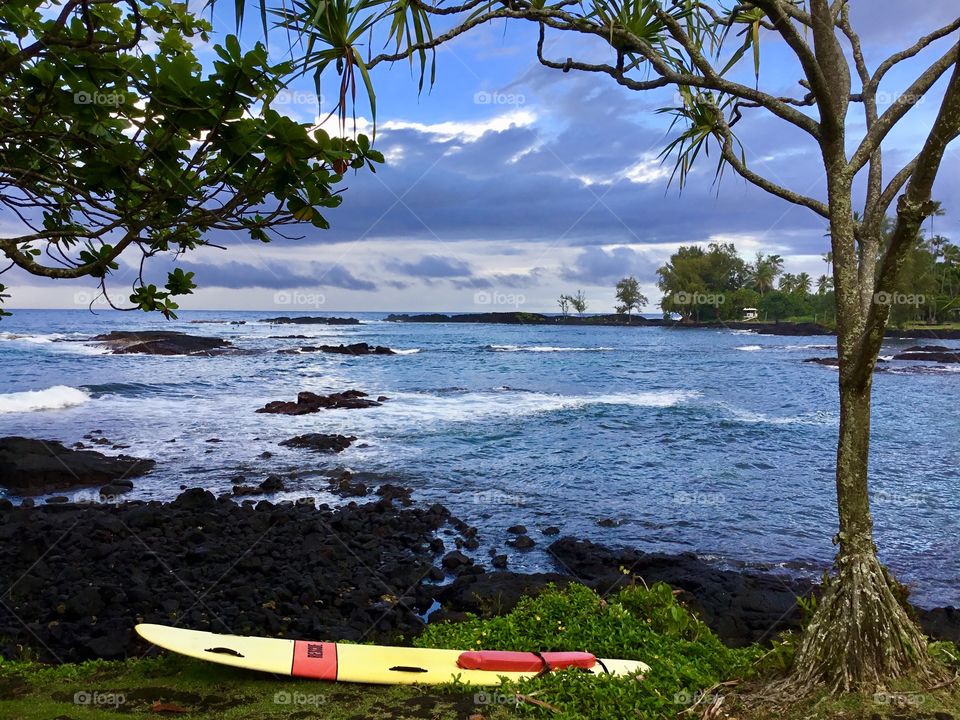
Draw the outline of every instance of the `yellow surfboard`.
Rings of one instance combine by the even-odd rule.
[[[230,666],[282,675],[326,680],[378,684],[440,684],[456,681],[477,685],[498,685],[503,677],[514,680],[532,677],[539,673],[535,669],[520,672],[495,669],[467,669],[462,666],[464,653],[456,650],[346,644],[225,635],[152,624],[139,624],[135,627],[139,635],[152,644],[173,652],[199,659]],[[588,673],[640,677],[650,669],[643,661],[599,659],[590,668],[581,668]],[[532,653],[493,653],[485,654],[492,657],[526,655],[540,657]],[[485,655],[471,651],[470,656]]]

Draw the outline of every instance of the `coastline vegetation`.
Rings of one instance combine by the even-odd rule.
[[[78,720],[114,720],[118,717],[188,717],[200,720],[265,720],[293,717],[309,720],[411,720],[467,718],[493,720],[522,717],[548,717],[560,720],[604,720],[631,717],[653,720],[681,718],[769,718],[769,708],[781,705],[781,718],[873,720],[891,718],[951,718],[960,715],[960,690],[953,683],[934,688],[906,679],[890,685],[886,692],[846,696],[842,701],[818,694],[798,704],[764,694],[767,682],[788,670],[798,636],[784,634],[769,647],[728,648],[679,601],[669,585],[627,585],[603,597],[585,586],[549,587],[538,596],[525,598],[507,615],[431,625],[412,643],[421,647],[588,650],[600,656],[641,659],[651,667],[642,678],[593,677],[573,671],[548,674],[525,681],[484,689],[454,683],[437,687],[378,686],[325,683],[244,671],[173,655],[48,666],[29,661],[0,661],[0,716],[13,720],[46,720],[56,717]],[[956,674],[960,649],[949,643],[934,643],[930,651],[950,674]]]
[[[830,251],[823,256],[826,272],[814,280],[807,272],[793,273],[784,272],[784,260],[780,255],[758,253],[753,263],[744,261],[732,243],[712,243],[705,249],[696,245],[680,247],[658,271],[658,287],[664,294],[661,307],[667,317],[677,313],[686,321],[743,320],[745,307],[757,309],[759,322],[812,322],[831,328],[836,327],[836,300],[831,273],[833,259]],[[890,306],[889,325],[905,328],[955,329],[960,326],[960,248],[942,235],[927,237],[921,230],[906,256],[903,267],[894,290],[878,294],[878,301]],[[893,225],[888,217],[884,227],[884,241],[889,242]]]

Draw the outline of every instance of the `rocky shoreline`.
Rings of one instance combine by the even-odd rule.
[[[764,335],[789,336],[826,336],[835,335],[834,329],[814,323],[724,321],[685,321],[637,316],[628,317],[620,314],[580,316],[557,316],[526,312],[493,312],[487,313],[452,314],[392,314],[385,318],[388,322],[407,323],[458,323],[536,325],[586,326],[659,327],[679,330],[690,329],[717,329],[744,330]],[[891,328],[884,335],[889,338],[942,340],[947,339],[960,339],[960,330],[909,329],[905,330]]]
[[[769,641],[778,631],[796,626],[801,618],[794,599],[814,590],[810,583],[758,572],[721,570],[690,554],[672,556],[611,549],[582,540],[562,537],[549,546],[557,572],[533,574],[491,571],[467,552],[478,547],[478,531],[455,517],[442,505],[417,506],[403,488],[383,484],[364,503],[350,502],[336,509],[304,500],[294,503],[238,502],[200,489],[187,490],[171,503],[148,502],[65,504],[19,507],[0,499],[0,573],[10,583],[0,599],[0,654],[9,659],[33,653],[48,662],[63,662],[140,655],[150,650],[131,630],[137,622],[173,623],[191,628],[253,635],[390,642],[419,633],[427,620],[457,619],[464,612],[487,613],[509,611],[522,595],[536,592],[549,583],[582,582],[603,594],[627,582],[669,582],[729,645]],[[948,608],[918,612],[924,628],[936,638],[960,640],[960,611]]]

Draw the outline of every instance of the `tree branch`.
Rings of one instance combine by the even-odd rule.
[[[949,24],[921,38],[911,47],[893,55],[880,63],[871,80],[871,84],[875,91],[879,87],[879,83],[889,70],[899,63],[915,56],[934,42],[960,29],[960,17]]]
[[[938,114],[930,133],[914,163],[914,169],[906,188],[898,203],[898,221],[880,266],[874,291],[875,297],[869,308],[863,332],[857,344],[856,360],[844,369],[845,380],[864,388],[869,381],[884,337],[884,332],[890,309],[889,305],[876,301],[880,293],[893,293],[898,275],[911,245],[916,241],[922,222],[936,208],[931,199],[933,186],[948,145],[960,136],[960,59],[954,63],[953,72]]]
[[[722,145],[722,154],[724,159],[739,175],[752,184],[791,203],[808,208],[823,217],[829,219],[830,215],[829,207],[825,203],[785,188],[751,170],[736,153],[734,146],[734,135],[729,125],[722,120],[718,130],[723,138]]]
[[[866,134],[863,140],[849,161],[849,171],[853,176],[861,170],[892,129],[903,117],[957,61],[960,56],[960,43],[956,44],[935,62],[882,114],[874,125]]]

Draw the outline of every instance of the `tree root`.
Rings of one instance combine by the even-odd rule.
[[[832,692],[871,691],[884,688],[888,680],[906,677],[941,679],[936,664],[928,653],[927,640],[898,597],[896,586],[873,552],[849,553],[837,559],[838,574],[828,585],[816,611],[804,632],[797,650],[792,671],[784,686],[802,694],[824,686]]]

